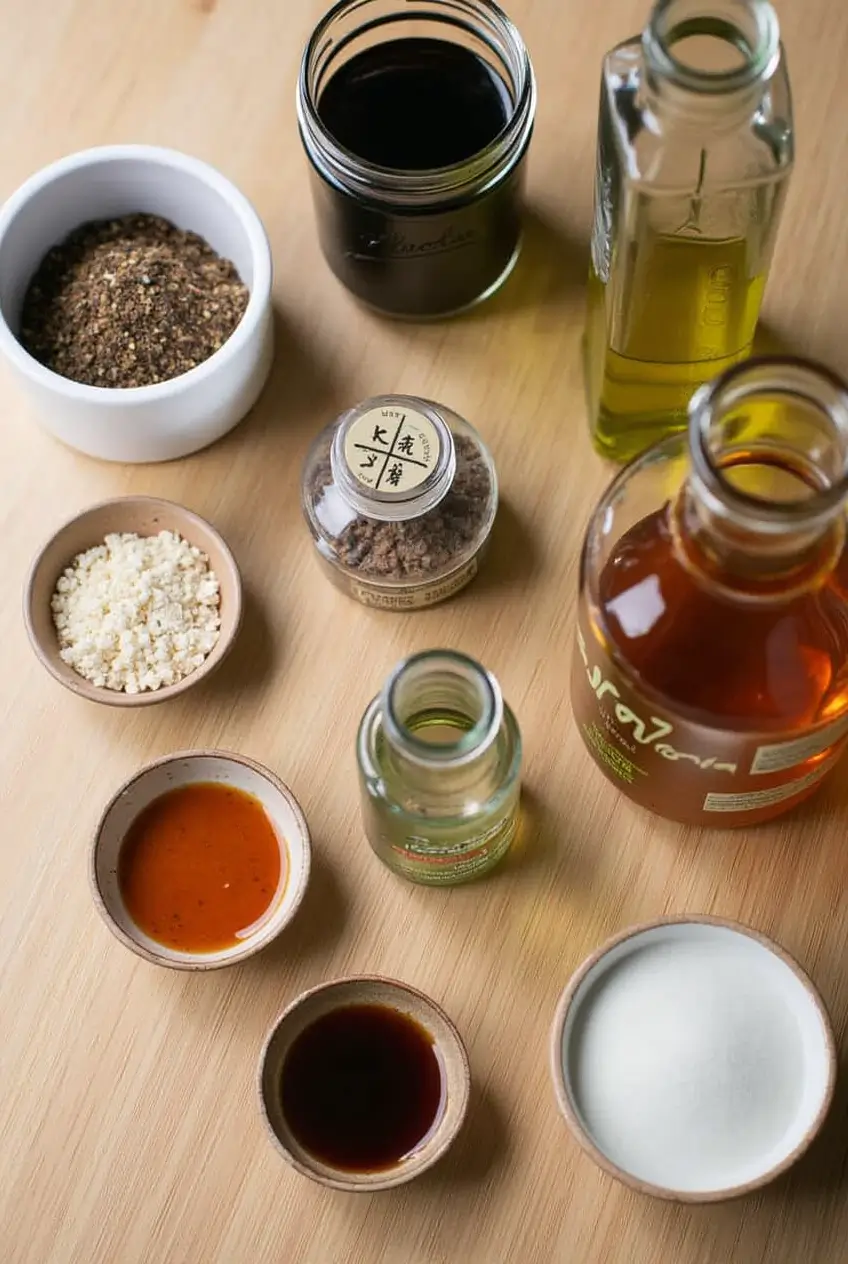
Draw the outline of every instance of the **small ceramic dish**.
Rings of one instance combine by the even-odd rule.
[[[91,148],[65,157],[32,175],[0,209],[0,351],[29,398],[43,427],[66,445],[94,458],[131,463],[172,460],[204,448],[231,430],[251,408],[265,384],[273,357],[272,266],[268,237],[255,210],[241,192],[214,167],[171,149],[142,145],[117,145]],[[17,336],[23,300],[30,281],[45,254],[82,223],[142,212],[158,215],[203,237],[219,255],[232,261],[251,294],[245,313],[231,336],[217,352],[188,372],[158,384],[126,389],[92,386],[69,380],[40,364],[21,346]]]
[[[591,955],[574,974],[559,1002],[551,1035],[551,1071],[558,1104],[579,1145],[609,1174],[642,1193],[685,1202],[714,1202],[744,1195],[770,1182],[798,1161],[821,1127],[833,1098],[837,1054],[829,1018],[815,987],[795,961],[777,945],[744,925],[708,917],[664,919],[621,932]]]
[[[284,1011],[268,1035],[259,1063],[258,1086],[261,1113],[278,1153],[300,1173],[321,1184],[336,1189],[355,1192],[371,1192],[392,1188],[410,1181],[435,1164],[446,1153],[462,1127],[467,1110],[470,1091],[470,1072],[466,1050],[457,1029],[442,1009],[422,993],[398,981],[377,976],[357,976],[328,982],[302,994]],[[442,1080],[442,1101],[433,1126],[421,1142],[395,1165],[375,1171],[353,1171],[329,1165],[300,1144],[289,1125],[282,1104],[281,1084],[285,1062],[293,1043],[303,1031],[328,1013],[352,1005],[384,1006],[410,1018],[430,1036],[439,1062]]]
[[[80,513],[57,530],[36,556],[24,588],[24,620],[33,649],[46,670],[66,688],[86,699],[111,706],[130,707],[155,704],[177,696],[209,676],[220,665],[232,647],[240,625],[242,612],[242,590],[239,570],[232,553],[220,534],[200,516],[174,502],[146,496],[128,496],[100,503]],[[215,646],[200,666],[174,684],[132,695],[92,684],[62,660],[50,604],[60,575],[78,554],[100,543],[111,533],[134,533],[140,536],[151,536],[163,530],[173,531],[203,551],[220,583],[220,632]]]
[[[122,944],[151,963],[175,969],[195,971],[208,970],[236,964],[266,948],[292,920],[303,899],[308,884],[311,860],[311,844],[307,824],[298,802],[282,781],[267,768],[241,755],[212,750],[175,753],[148,764],[121,786],[104,809],[95,833],[90,854],[90,881],[95,904],[105,923]],[[257,798],[271,822],[285,856],[287,873],[285,882],[267,913],[250,933],[236,945],[213,952],[180,952],[151,939],[135,924],[124,906],[119,883],[119,853],[133,821],[149,804],[167,792],[187,785],[210,782],[233,787]]]

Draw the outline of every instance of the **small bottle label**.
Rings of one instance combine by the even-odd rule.
[[[424,483],[438,466],[441,444],[438,430],[427,416],[413,408],[384,406],[370,409],[353,421],[344,437],[344,457],[350,472],[358,482],[368,489],[385,493],[404,493],[413,491]]]
[[[848,715],[804,733],[768,734],[760,732],[736,733],[672,717],[636,691],[599,643],[592,630],[585,602],[581,597],[578,614],[577,641],[572,677],[572,706],[581,734],[599,766],[633,801],[663,816],[714,825],[727,825],[778,806],[787,808],[816,788],[836,762],[848,735]]]
[[[515,836],[517,822],[515,814],[510,814],[506,820],[502,819],[483,833],[452,845],[442,846],[424,837],[408,836],[401,844],[389,843],[392,867],[398,872],[417,880],[435,884],[450,884],[466,880],[478,875],[490,868],[504,856]]]

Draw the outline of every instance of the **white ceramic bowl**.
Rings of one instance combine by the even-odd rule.
[[[820,1129],[833,1098],[837,1060],[833,1033],[825,1007],[810,979],[782,948],[750,928],[715,917],[667,918],[623,931],[594,952],[573,975],[558,1005],[551,1036],[551,1072],[559,1106],[578,1143],[602,1169],[642,1193],[685,1202],[714,1202],[747,1194],[777,1177],[800,1158]]]
[[[181,457],[209,445],[233,428],[254,404],[268,376],[273,353],[271,294],[272,272],[270,248],[262,223],[248,200],[217,170],[194,158],[169,149],[140,145],[96,147],[70,155],[37,172],[12,194],[0,211],[0,350],[32,402],[41,424],[58,439],[86,455],[106,460],[135,463],[163,461]],[[26,352],[16,338],[22,303],[30,280],[46,252],[84,222],[120,216],[135,212],[154,213],[200,235],[222,256],[231,260],[250,291],[248,306],[236,330],[219,351],[185,375],[149,386],[122,389],[81,385],[47,369]]]
[[[255,954],[270,944],[293,918],[305,894],[310,873],[311,851],[309,831],[301,809],[290,790],[268,769],[244,756],[215,750],[178,752],[148,764],[121,786],[105,808],[95,832],[90,859],[90,880],[95,903],[107,926],[124,945],[153,964],[184,970],[205,970],[232,965]],[[241,790],[259,799],[273,826],[287,858],[287,880],[268,911],[252,931],[236,945],[214,952],[188,952],[175,950],[150,938],[135,924],[123,904],[118,877],[118,861],[122,844],[133,821],[150,803],[172,789],[200,782],[218,782]]]

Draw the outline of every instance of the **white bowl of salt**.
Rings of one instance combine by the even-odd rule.
[[[644,1193],[679,1201],[712,1202],[736,1197],[768,1183],[795,1163],[821,1128],[834,1095],[837,1059],[831,1023],[817,990],[796,962],[778,946],[746,926],[706,917],[665,919],[626,930],[602,946],[575,973],[560,1000],[552,1030],[551,1071],[559,1106],[581,1147],[609,1174]]]

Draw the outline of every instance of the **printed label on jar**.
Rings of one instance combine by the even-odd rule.
[[[479,557],[475,556],[464,565],[441,580],[435,580],[428,583],[406,587],[400,592],[381,592],[378,588],[349,580],[349,593],[363,604],[372,608],[394,610],[409,610],[423,608],[445,600],[460,590],[475,577],[479,564]]]
[[[357,481],[370,490],[393,493],[411,492],[426,481],[438,464],[441,448],[439,432],[427,416],[412,408],[387,406],[370,409],[354,419],[344,437],[344,453],[347,466]]]
[[[584,741],[602,770],[634,801],[654,811],[680,819],[715,823],[714,813],[763,813],[807,794],[832,768],[848,735],[848,717],[804,735],[778,734],[750,733],[735,733],[677,718],[673,720],[636,690],[598,642],[581,598],[572,680],[572,707]],[[815,766],[803,772],[802,765],[815,760]]]

